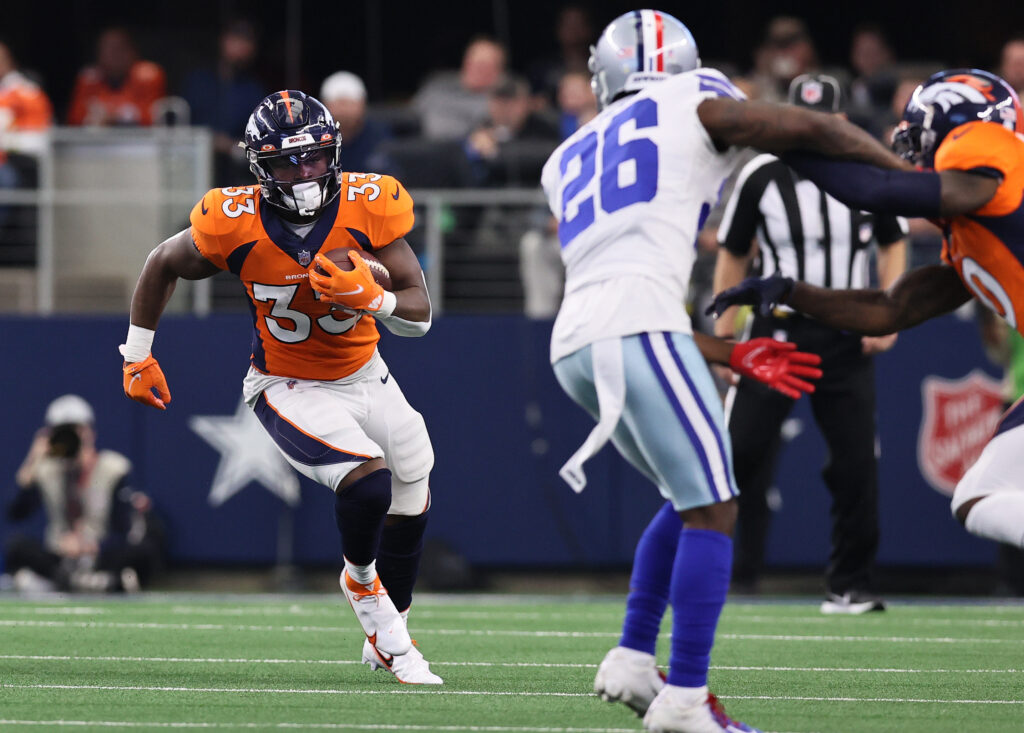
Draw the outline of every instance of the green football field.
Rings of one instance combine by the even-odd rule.
[[[0,610],[0,730],[67,730],[258,729],[398,731],[640,731],[641,723],[627,708],[602,702],[590,692],[596,665],[617,639],[623,603],[605,597],[427,596],[418,599],[409,626],[435,671],[446,679],[443,687],[405,686],[383,671],[373,672],[358,663],[363,636],[341,596],[248,596],[144,595],[125,599],[70,598],[50,600],[1,599]],[[824,617],[812,601],[750,603],[730,602],[724,613],[714,654],[711,684],[732,716],[770,732],[1024,732],[1024,605],[892,603],[889,612],[861,617]],[[658,651],[667,656],[667,625]]]

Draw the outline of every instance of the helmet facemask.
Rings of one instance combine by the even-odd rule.
[[[270,203],[306,219],[317,216],[340,192],[339,139],[335,139],[324,144],[308,145],[289,150],[277,150],[260,153],[249,150],[250,169],[259,179],[263,196]]]

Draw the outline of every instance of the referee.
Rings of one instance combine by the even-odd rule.
[[[715,322],[715,334],[724,337],[768,337],[795,342],[800,350],[821,355],[823,375],[810,398],[815,420],[830,450],[822,477],[832,497],[831,553],[826,572],[827,596],[821,612],[857,614],[885,608],[883,601],[871,593],[871,577],[879,539],[874,369],[872,355],[892,348],[897,336],[863,337],[827,327],[781,306],[769,316],[754,315],[741,334],[734,333],[737,311],[728,311]],[[868,288],[870,251],[875,242],[879,285],[887,289],[905,270],[907,226],[904,220],[851,210],[796,174],[773,155],[760,155],[745,166],[730,197],[719,232],[719,247],[714,278],[715,293],[740,283],[756,258],[764,275],[780,274],[826,288]],[[794,402],[750,380],[741,380],[729,389],[726,407],[740,497],[733,580],[739,586],[755,587],[761,569],[770,515],[768,492],[781,442],[780,429]],[[841,89],[836,79],[820,73],[794,78],[789,90],[789,102],[835,114],[842,108]]]

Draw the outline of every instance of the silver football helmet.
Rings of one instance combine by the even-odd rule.
[[[660,81],[670,76],[699,68],[700,62],[697,47],[692,35],[685,25],[673,16],[656,10],[645,9],[632,11],[615,19],[605,28],[596,45],[591,47],[589,66],[592,76],[591,84],[600,107],[604,108],[622,94],[638,91],[648,83]]]

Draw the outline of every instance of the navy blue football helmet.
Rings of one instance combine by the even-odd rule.
[[[339,159],[341,136],[333,117],[322,103],[301,91],[283,90],[272,94],[263,99],[249,118],[243,138],[250,169],[259,181],[263,199],[282,210],[291,218],[305,220],[317,216],[340,192],[341,169]]]
[[[958,126],[974,121],[985,121],[998,123],[1015,132],[1024,132],[1024,120],[1019,100],[1013,88],[999,76],[979,69],[953,69],[936,73],[915,89],[905,109],[902,119],[893,135],[892,149],[904,159],[929,168],[933,167],[935,151],[949,132]]]

